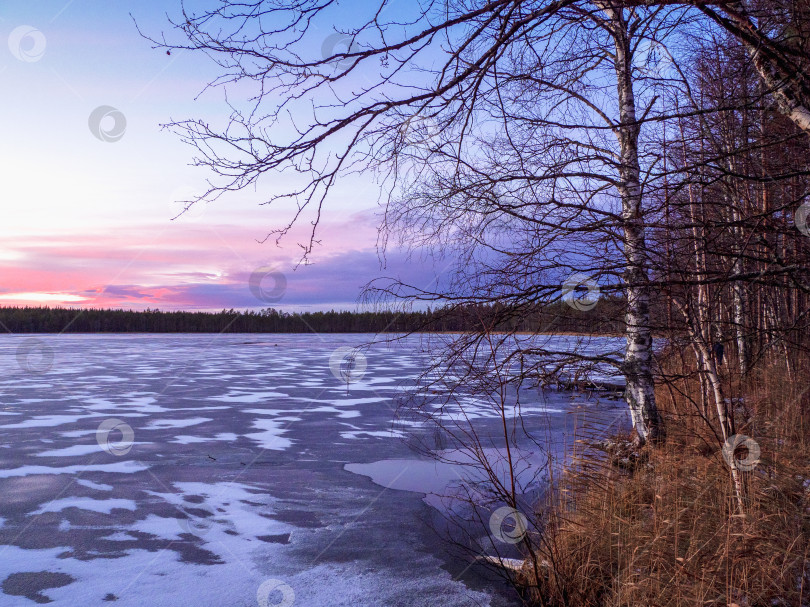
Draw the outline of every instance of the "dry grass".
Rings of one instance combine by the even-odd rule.
[[[743,405],[737,406],[737,433],[754,437],[761,450],[760,463],[751,471],[743,473],[745,514],[740,514],[728,466],[722,456],[721,445],[692,400],[700,385],[692,379],[683,379],[659,390],[659,400],[667,415],[669,436],[665,446],[646,450],[630,469],[610,464],[611,455],[587,437],[594,429],[583,430],[576,457],[541,515],[547,528],[540,556],[548,562],[541,575],[533,575],[524,567],[525,594],[532,605],[678,606],[713,605],[748,607],[810,606],[810,453],[808,373],[790,374],[802,379],[788,382],[786,370],[777,361],[734,386],[727,377],[729,394],[743,395]]]

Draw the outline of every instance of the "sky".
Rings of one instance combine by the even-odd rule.
[[[396,275],[416,283],[429,281],[430,272],[392,250],[383,268],[377,252],[378,192],[372,179],[361,176],[341,185],[329,201],[317,236],[320,241],[308,265],[300,266],[301,250],[297,243],[307,238],[308,226],[300,226],[277,247],[273,239],[260,243],[270,231],[286,224],[291,208],[258,205],[269,192],[244,191],[199,207],[174,219],[182,207],[177,203],[203,191],[207,171],[190,166],[194,150],[159,125],[178,118],[221,118],[226,109],[220,92],[200,94],[206,83],[218,75],[216,66],[201,55],[155,49],[138,33],[133,18],[142,30],[154,35],[169,29],[165,11],[174,12],[180,1],[104,2],[100,0],[0,0],[0,55],[0,82],[4,83],[0,119],[0,206],[0,305],[18,305],[205,310],[263,308],[269,305],[250,289],[251,276],[264,267],[271,277],[284,274],[287,289],[272,307],[289,310],[356,309],[362,286],[376,277]]]

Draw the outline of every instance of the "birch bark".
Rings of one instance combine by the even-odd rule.
[[[638,142],[641,129],[637,119],[632,67],[632,49],[628,24],[621,9],[614,9],[608,2],[595,2],[605,13],[614,40],[615,52],[614,56],[619,106],[619,124],[615,130],[621,154],[619,194],[621,198],[624,257],[625,270],[624,275],[626,302],[626,345],[623,369],[626,383],[625,398],[631,413],[638,443],[662,440],[665,434],[663,424],[655,400],[652,366],[652,337],[650,325],[650,300],[648,286],[648,258],[646,246]]]

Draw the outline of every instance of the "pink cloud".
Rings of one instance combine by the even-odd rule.
[[[257,308],[276,303],[257,300],[250,288],[250,275],[259,267],[270,266],[287,276],[287,290],[275,307],[298,307],[312,305],[349,305],[357,300],[363,285],[383,273],[376,252],[376,226],[370,213],[360,213],[322,226],[317,237],[322,244],[314,252],[311,265],[299,265],[301,250],[295,243],[307,240],[306,228],[299,228],[277,247],[274,242],[257,243],[265,234],[258,229],[231,225],[182,225],[177,223],[131,227],[125,230],[109,230],[105,233],[48,235],[35,238],[8,239],[0,263],[4,283],[0,289],[0,305],[75,305],[98,307],[185,309]],[[400,270],[418,274],[421,270],[399,260]]]

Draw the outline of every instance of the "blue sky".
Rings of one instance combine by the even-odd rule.
[[[165,11],[177,11],[178,3],[149,1],[139,3],[41,0],[3,2],[0,17],[0,37],[9,43],[0,48],[0,75],[4,90],[0,145],[4,160],[0,168],[0,198],[2,205],[0,268],[4,278],[0,287],[0,306],[33,304],[174,309],[207,309],[264,307],[252,297],[246,280],[258,266],[274,267],[288,276],[288,291],[276,307],[292,309],[353,308],[363,284],[378,275],[401,274],[417,283],[426,282],[429,272],[392,251],[387,269],[381,270],[376,251],[378,217],[375,210],[378,193],[371,178],[357,177],[340,184],[327,207],[312,264],[293,271],[301,255],[297,243],[307,237],[307,225],[300,226],[280,246],[256,242],[288,219],[291,208],[258,206],[275,184],[264,182],[265,191],[244,191],[171,221],[178,211],[177,201],[203,191],[206,170],[190,167],[192,150],[159,125],[170,120],[194,117],[215,120],[227,112],[220,90],[197,96],[218,71],[204,56],[155,49],[137,33],[133,16],[143,30],[155,35],[168,28]],[[88,121],[95,108],[112,108],[93,134]],[[122,136],[114,142],[98,139],[117,128]]]

